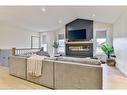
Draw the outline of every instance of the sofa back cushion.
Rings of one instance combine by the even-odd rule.
[[[99,60],[95,59],[86,58],[82,58],[68,57],[58,57],[57,59],[58,61],[62,61],[75,62],[86,64],[95,65],[100,65],[101,63]]]
[[[39,51],[35,53],[40,56],[45,56],[50,57],[49,53],[44,51]]]

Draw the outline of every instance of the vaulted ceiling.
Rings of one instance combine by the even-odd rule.
[[[39,32],[44,31],[52,31],[58,29],[71,21],[77,18],[87,19],[96,21],[101,22],[110,23],[114,23],[118,18],[127,8],[127,7],[123,6],[0,6],[0,22],[4,22],[19,27],[25,28],[30,30]]]

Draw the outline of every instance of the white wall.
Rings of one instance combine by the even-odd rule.
[[[53,53],[53,49],[52,44],[53,46],[53,41],[57,40],[58,38],[58,34],[65,34],[65,27],[63,27],[54,31],[44,32],[40,32],[40,37],[42,37],[42,35],[47,35],[47,50],[48,52],[52,57]]]
[[[114,45],[115,52],[116,58],[116,62],[117,62],[116,66],[121,72],[127,76],[127,38],[123,38],[125,37],[121,38],[114,38],[114,43],[113,41]]]
[[[54,40],[55,42],[55,35],[54,31],[52,32],[47,32],[47,39],[48,47],[48,51],[51,56],[53,56],[53,45],[52,47]]]
[[[37,32],[35,33],[25,29],[20,28],[15,26],[9,25],[5,23],[0,23],[0,49],[11,49],[13,47],[20,48],[29,47],[30,49],[31,45],[31,36],[34,35],[38,36],[38,33]]]
[[[64,38],[65,36],[65,27],[63,27],[55,31],[56,39],[58,39],[58,34],[64,34]]]
[[[127,77],[127,11],[121,15],[118,20],[114,23],[114,27],[113,36],[114,37],[113,40],[114,50],[115,48],[116,59],[117,65],[116,63],[117,68],[119,68],[121,72],[123,72]]]
[[[47,50],[51,57],[52,55],[53,57],[53,47],[52,46],[54,41],[56,40],[55,31],[51,31],[47,32],[40,32],[40,38],[42,38],[42,35],[46,35],[46,38]]]

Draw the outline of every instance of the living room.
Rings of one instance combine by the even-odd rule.
[[[8,57],[10,57],[12,48],[20,49],[29,48],[42,48],[43,46],[43,51],[48,52],[51,57],[67,56],[80,57],[85,59],[85,57],[92,58],[95,60],[97,60],[93,58],[97,58],[102,61],[106,62],[107,57],[104,53],[100,48],[100,45],[105,42],[114,47],[114,54],[116,58],[114,56],[114,58],[116,62],[115,67],[111,66],[107,66],[107,64],[101,64],[105,66],[109,69],[104,68],[103,71],[109,70],[108,73],[110,73],[110,70],[113,70],[121,74],[122,78],[124,81],[121,86],[115,83],[119,82],[114,82],[115,85],[111,84],[107,87],[107,89],[123,89],[127,88],[125,85],[127,80],[125,75],[127,75],[126,70],[127,70],[126,65],[126,53],[125,55],[126,47],[126,23],[127,23],[126,19],[127,11],[126,12],[127,7],[125,6],[110,6],[106,7],[92,6],[82,6],[80,7],[76,6],[70,7],[72,6],[65,6],[67,7],[61,6],[27,6],[23,7],[19,6],[8,6],[2,7],[4,6],[0,7],[1,17],[1,22],[0,26],[1,32],[0,37],[1,49],[0,53],[2,69],[1,71],[4,70],[6,71],[9,64],[8,63]],[[67,37],[70,36],[66,33],[69,32],[73,32],[67,29],[71,28],[73,27],[68,25],[72,24],[74,21],[74,27],[79,27],[74,30],[83,31],[87,31],[86,27],[88,28],[89,27],[88,22],[93,23],[89,25],[91,26],[92,25],[90,32],[92,32],[92,35],[85,33],[86,37],[82,39],[86,42],[84,43],[89,43],[89,41],[91,41],[93,46],[92,49],[92,55],[91,53],[86,55],[83,51],[82,55],[81,55],[76,52],[75,56],[69,54],[68,55],[69,51],[66,51],[69,47],[65,45],[71,44],[75,45],[72,43],[67,43],[71,40],[76,40]],[[84,46],[80,46],[80,47],[76,45],[77,46],[73,48],[71,45],[70,49],[76,51],[78,50],[89,51],[90,45]],[[87,89],[88,86],[73,84],[76,85],[71,88],[74,89],[78,89],[82,88]],[[59,43],[59,45],[56,52],[55,50],[53,46],[53,45],[55,41]],[[101,83],[105,80],[103,79],[98,82],[100,82],[99,87],[101,84],[101,89],[106,88]],[[44,86],[40,86],[42,87],[36,85],[35,87],[39,88],[39,89]],[[30,84],[30,86],[34,88],[35,84]],[[80,78],[81,83],[85,76]],[[81,27],[82,23],[88,23],[86,25],[85,27],[85,24]],[[14,84],[12,88],[17,86],[14,81]],[[20,83],[22,81],[24,81],[22,79],[17,81]],[[102,43],[99,39],[103,38],[103,42]],[[13,79],[17,77],[11,76],[12,80]],[[21,86],[22,89],[25,89],[25,86]],[[70,68],[65,67],[67,68],[64,70],[69,70]],[[60,89],[57,86],[56,87],[56,89]],[[78,44],[80,43],[81,39],[80,41],[79,39]],[[101,76],[103,72],[102,71],[100,76]],[[9,74],[8,72],[8,77],[10,77]],[[5,84],[1,85],[4,87]],[[95,67],[99,67],[97,66],[92,66]],[[92,67],[90,70],[91,70],[92,73]],[[118,83],[121,84],[121,81]],[[15,69],[17,68],[13,68],[13,70]],[[65,84],[65,88],[66,90],[66,86]],[[82,76],[82,73],[78,73],[81,74]],[[55,83],[50,82],[53,84]],[[10,87],[8,86],[10,88],[11,88],[11,84]],[[90,37],[87,36],[90,35]],[[91,77],[94,78],[94,76]],[[97,83],[97,81],[94,82]],[[76,80],[75,76],[74,77]],[[58,78],[60,77],[55,77]],[[61,88],[63,87],[64,85]]]

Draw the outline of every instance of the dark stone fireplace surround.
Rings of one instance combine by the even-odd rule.
[[[66,29],[65,33],[66,37],[66,42],[68,43],[69,41],[68,37],[69,39],[68,31],[73,30],[87,29],[86,30],[86,40],[84,41],[79,41],[82,42],[87,42],[91,40],[92,38],[93,40],[93,21],[91,20],[79,19],[77,19],[73,21],[67,24],[66,23],[65,31]],[[65,44],[65,52],[66,56],[81,57],[93,57],[93,43],[82,44],[78,44],[78,41],[77,44],[71,44]],[[71,46],[80,46],[85,47],[89,49],[88,51],[70,51],[69,48]]]

